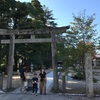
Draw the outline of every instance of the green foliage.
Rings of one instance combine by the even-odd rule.
[[[55,18],[53,18],[53,14],[51,9],[50,11],[49,8],[44,5],[43,7],[44,13],[44,17],[46,20],[45,25],[54,27],[58,24],[54,22]]]
[[[23,61],[23,63],[29,63],[29,64],[33,63],[34,66],[41,66],[39,68],[43,65],[47,66],[45,67],[50,67],[51,65],[51,48],[50,43],[44,43],[46,44],[40,43],[42,44],[18,44],[16,45],[15,54],[15,59],[16,57],[18,61],[20,57]]]
[[[95,18],[94,17],[95,15],[94,14],[90,16],[86,16],[85,13],[85,11],[81,12],[80,12],[78,16],[75,16],[73,13],[74,22],[71,23],[72,25],[71,29],[69,30],[67,35],[66,35],[68,39],[69,44],[75,47],[78,53],[77,52],[77,57],[80,58],[76,60],[80,61],[77,63],[81,62],[79,63],[83,65],[81,66],[84,66],[84,56],[86,52],[88,52],[92,54],[94,57],[95,51],[95,46],[93,40],[96,33],[95,28],[94,30],[95,25],[92,25],[93,22]]]
[[[7,27],[7,20],[2,18],[0,18],[0,28],[2,29],[6,29]]]
[[[14,26],[13,29],[38,29],[48,27],[48,24],[47,24],[49,21],[51,26],[56,26],[56,23],[54,23],[54,19],[53,16],[52,11],[50,11],[45,5],[45,9],[38,0],[32,0],[32,2],[30,3],[23,2],[23,3],[18,1],[12,0],[0,0],[0,28],[5,29],[9,28],[8,27],[8,22],[11,22],[11,18],[12,18],[14,22]],[[46,68],[51,66],[51,44],[49,43],[42,44],[42,43],[33,44],[29,44],[25,43],[27,44],[16,44],[15,47],[15,66],[17,66],[19,62],[19,58],[20,58],[24,61],[21,63],[25,63],[29,66],[32,62],[34,65],[35,66],[39,66],[39,68],[43,65],[47,66],[46,67]],[[10,45],[2,45],[2,65],[5,66],[7,65],[8,56],[9,46]],[[31,37],[28,35],[23,36],[23,35],[20,36],[16,36],[16,39],[27,39]],[[36,35],[36,38],[48,38],[51,36],[49,35]],[[9,36],[3,36],[2,39],[9,39]]]
[[[12,0],[1,0],[0,3],[1,1],[0,6],[0,28],[7,29],[8,27],[8,22],[12,23],[11,22],[11,18],[13,19],[14,25],[13,29],[18,29],[16,28],[22,29],[26,28],[27,29],[39,28],[46,27],[48,25],[54,26],[58,25],[54,22],[54,19],[52,15],[53,15],[52,12],[53,11],[51,11],[47,8],[41,5],[41,3],[37,0],[32,0],[32,2],[31,3],[27,3],[23,2],[23,3],[18,1]],[[29,15],[29,19],[28,17]]]
[[[56,58],[59,62],[59,60],[63,61],[63,66],[65,70],[66,68],[66,71],[69,67],[73,67],[73,71],[74,69],[77,73],[78,72],[76,76],[76,77],[83,78],[85,77],[84,68],[84,63],[85,61],[84,56],[86,52],[87,54],[87,52],[92,54],[93,57],[95,54],[95,44],[94,39],[95,41],[95,36],[97,33],[96,29],[95,31],[96,24],[93,25],[93,21],[95,20],[94,14],[90,16],[86,16],[85,13],[85,11],[78,13],[78,16],[76,16],[73,14],[74,21],[72,23],[71,21],[70,29],[64,34],[62,35],[64,36],[59,35],[59,37],[64,38],[65,38],[66,42],[65,42],[61,44],[59,43],[57,46],[58,50],[57,48]],[[80,72],[81,69],[81,74]]]
[[[4,29],[8,28],[8,27],[9,18],[13,17],[11,15],[11,9],[14,9],[16,6],[16,1],[14,0],[0,0],[0,28]]]
[[[45,26],[46,20],[44,17],[44,11],[41,4],[38,0],[32,0],[32,5],[34,9],[33,11],[33,15],[36,20],[40,20],[43,21],[43,22]]]
[[[79,71],[78,71],[74,77],[72,78],[76,79],[81,80],[85,79],[85,77],[83,73]]]
[[[99,82],[97,81],[99,80],[93,77],[93,82],[95,83]]]

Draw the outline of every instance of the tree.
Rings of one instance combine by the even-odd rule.
[[[42,6],[38,0],[32,0],[35,2],[29,3],[22,3],[18,1],[14,2],[14,1],[15,0],[11,0],[9,1],[13,1],[12,3],[6,0],[2,0],[1,6],[5,5],[7,5],[3,7],[5,8],[0,8],[1,12],[0,19],[1,17],[0,21],[4,23],[0,26],[0,27],[6,29],[7,29],[12,27],[8,27],[8,23],[10,22],[11,24],[13,21],[14,27],[13,26],[12,29],[31,29],[38,28],[49,27],[46,24],[48,19],[50,18],[50,14],[48,18],[45,18],[46,15],[47,17],[49,13],[43,13],[45,12]],[[28,68],[31,62],[33,62],[36,66],[40,65],[40,66],[44,64],[46,67],[51,66],[51,48],[50,50],[51,46],[50,43],[46,43],[44,44],[26,44],[20,44],[16,45],[15,54],[15,65],[13,66],[17,66],[19,62],[19,58],[22,58],[23,60],[23,62],[27,62],[29,63]],[[6,66],[7,65],[6,63],[8,60],[8,51],[9,45],[2,45],[2,67]],[[24,36],[20,35],[22,36],[16,36],[16,39],[25,38],[30,38],[30,36],[28,35]],[[46,38],[47,36],[49,39],[50,35],[36,35],[37,38],[42,37]],[[7,36],[3,36],[2,39],[8,39],[11,37]],[[31,17],[29,18],[28,19],[28,14]],[[53,26],[54,26],[54,23],[50,24]],[[16,70],[18,70],[15,67],[13,68]],[[9,3],[9,7],[7,4],[5,3]],[[7,9],[4,7],[8,6]],[[5,23],[6,23],[5,26],[3,25]],[[11,86],[11,83],[8,85]],[[4,9],[3,11],[1,10]]]
[[[88,52],[92,54],[93,57],[95,54],[95,46],[94,39],[95,41],[95,36],[97,33],[96,28],[95,30],[96,24],[93,24],[93,22],[95,19],[95,14],[94,14],[90,16],[86,16],[85,13],[85,9],[84,11],[79,13],[77,17],[75,14],[73,14],[74,22],[71,22],[71,26],[69,30],[67,30],[67,33],[62,36],[65,36],[66,42],[64,44],[65,52],[63,56],[65,57],[64,62],[65,60],[66,66],[71,67],[75,68],[73,69],[79,72],[82,68],[83,75],[84,73],[84,56],[86,52]],[[81,65],[79,66],[81,67],[77,68],[77,64]],[[62,53],[61,50],[60,52]],[[69,62],[69,66],[68,64]]]
[[[54,22],[55,18],[53,16],[52,10],[48,10],[50,9],[44,5],[43,4],[44,13],[44,17],[46,20],[46,25],[52,27],[58,26],[56,25],[58,24]]]
[[[44,23],[42,24],[45,25],[46,19],[44,17],[44,11],[41,4],[38,0],[32,0],[31,3],[33,7],[34,11],[33,9],[33,12],[30,12],[33,14],[31,14],[33,18],[34,16],[35,20],[40,20]]]
[[[16,6],[16,1],[14,0],[0,0],[0,28],[7,29],[8,27],[8,23],[11,17],[11,9],[14,9]]]

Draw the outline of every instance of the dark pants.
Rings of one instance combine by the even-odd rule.
[[[38,85],[37,84],[33,84],[33,88],[32,92],[35,93],[37,93],[38,87]]]

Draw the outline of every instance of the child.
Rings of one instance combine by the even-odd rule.
[[[35,73],[32,79],[33,88],[32,93],[34,93],[34,95],[37,95],[38,85],[38,81],[37,74]]]

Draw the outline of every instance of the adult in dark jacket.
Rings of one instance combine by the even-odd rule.
[[[21,92],[25,92],[26,90],[26,86],[25,88],[24,84],[26,81],[26,67],[24,66],[22,66],[22,69],[20,71],[20,82],[21,80],[20,86],[20,90]]]

